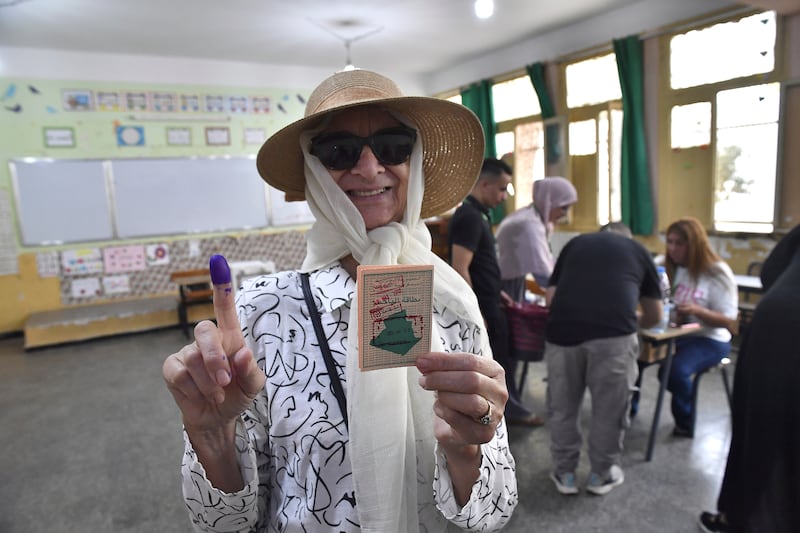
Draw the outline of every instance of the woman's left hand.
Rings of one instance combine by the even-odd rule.
[[[438,418],[435,428],[436,440],[447,450],[456,450],[461,447],[489,442],[494,437],[496,428],[502,418],[508,395],[503,367],[493,359],[467,353],[452,353],[430,352],[418,357],[416,364],[422,375],[419,379],[420,387],[436,392],[434,411]]]

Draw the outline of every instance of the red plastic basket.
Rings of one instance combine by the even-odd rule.
[[[544,356],[545,331],[548,314],[547,307],[525,302],[506,307],[509,325],[511,356],[518,360],[525,361],[541,361]]]

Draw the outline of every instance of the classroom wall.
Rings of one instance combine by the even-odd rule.
[[[211,253],[226,253],[231,261],[273,260],[279,268],[297,268],[304,254],[303,227],[269,227],[201,234],[159,235],[148,238],[35,246],[22,244],[16,200],[9,162],[35,159],[120,161],[169,158],[175,160],[214,156],[243,158],[255,154],[264,138],[302,116],[308,89],[294,88],[151,83],[0,76],[0,277],[0,333],[19,331],[30,313],[110,300],[143,298],[175,292],[176,288],[169,280],[170,271],[203,267]],[[47,131],[70,132],[72,146],[48,146]],[[210,145],[206,128],[225,128],[228,144]],[[189,135],[182,138],[189,144],[170,144],[167,132],[174,127]],[[170,207],[159,203],[158,189],[153,191],[154,213]],[[213,103],[222,103],[223,110],[216,111],[206,108],[206,97]],[[122,132],[131,128],[142,138],[125,138]],[[181,110],[182,96],[186,102],[196,106]],[[66,193],[60,202],[78,202]],[[144,97],[145,109],[132,109],[132,104],[140,104]],[[191,190],[186,191],[185,202],[192,202]],[[237,202],[221,193],[220,201]],[[98,213],[84,213],[90,222]],[[219,191],[225,192],[223,175]],[[252,104],[256,100],[261,104],[257,111]],[[237,110],[242,101],[246,104],[245,110]],[[58,219],[46,222],[58,226]],[[106,100],[97,99],[104,92]]]

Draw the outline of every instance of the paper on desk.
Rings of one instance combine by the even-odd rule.
[[[413,365],[417,356],[430,351],[433,269],[431,265],[394,265],[390,266],[358,266],[357,286],[359,337],[359,367],[363,370],[370,370]]]

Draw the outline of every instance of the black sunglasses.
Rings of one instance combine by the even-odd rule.
[[[310,153],[318,158],[325,167],[331,170],[344,170],[352,168],[358,163],[364,146],[368,145],[379,162],[384,165],[398,165],[407,161],[411,154],[416,138],[416,131],[411,128],[401,126],[379,130],[366,137],[361,137],[348,132],[339,132],[322,134],[315,137],[311,140]]]

